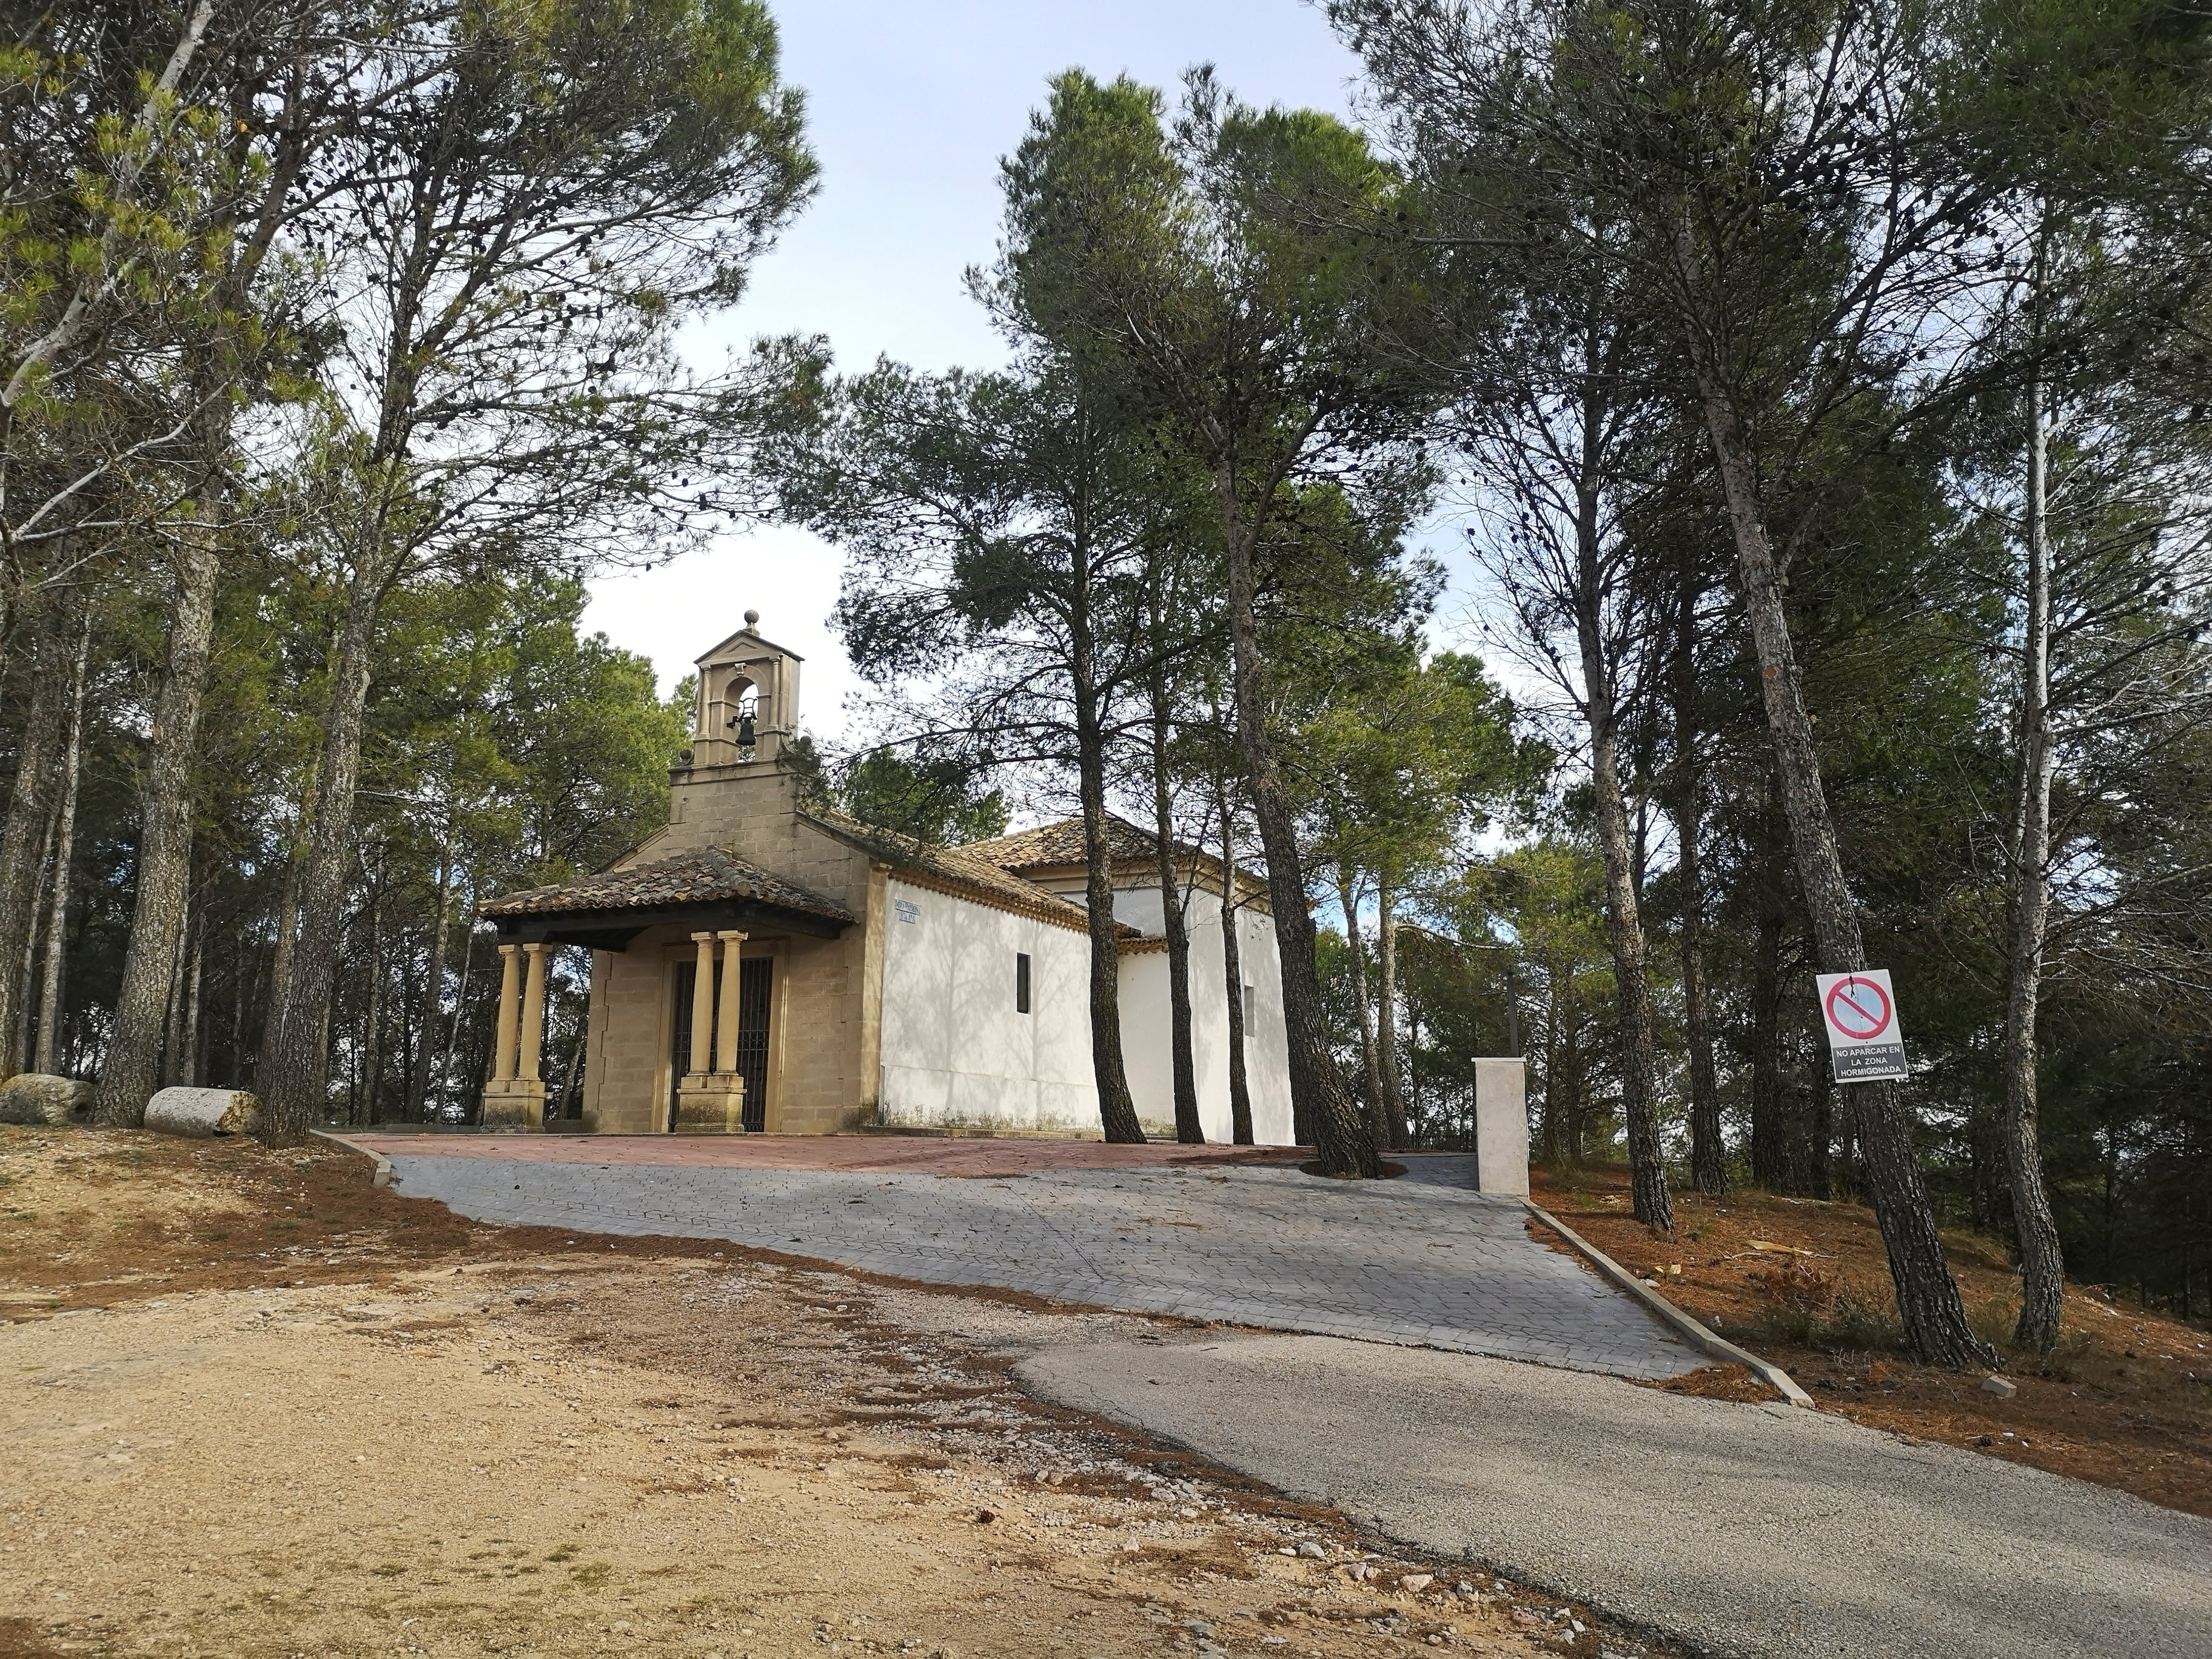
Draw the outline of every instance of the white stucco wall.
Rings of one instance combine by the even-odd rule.
[[[883,957],[880,1101],[883,1121],[892,1123],[992,1126],[1022,1129],[1097,1129],[1099,1119],[1091,1062],[1087,1003],[1088,941],[1085,934],[902,882],[893,877],[888,885]],[[1018,1012],[1015,991],[1017,953],[1031,957],[1031,1012]]]
[[[891,878],[884,930],[881,1108],[885,1122],[1096,1131],[1099,1123],[1090,1048],[1087,936]],[[1292,1125],[1279,961],[1271,917],[1247,908],[1237,913],[1243,977],[1255,994],[1246,1052],[1256,1142],[1291,1145]],[[1125,1069],[1139,1120],[1149,1133],[1174,1133],[1168,957],[1154,950],[1123,957],[1119,980]],[[1200,889],[1189,899],[1194,1056],[1202,1125],[1209,1141],[1231,1140],[1227,1014],[1219,898]],[[1157,886],[1117,888],[1116,919],[1157,936],[1164,924]],[[1014,1012],[1014,955],[1032,956],[1032,1013]]]
[[[1264,1145],[1290,1145],[1292,1124],[1279,963],[1271,917],[1247,909],[1237,913],[1243,980],[1253,988],[1254,1016],[1247,1033],[1246,1060],[1256,1142]],[[1203,1129],[1209,1140],[1228,1141],[1232,1132],[1228,1084],[1229,1039],[1220,902],[1217,896],[1200,888],[1189,896],[1187,921],[1190,947],[1193,1058]],[[1124,957],[1121,979],[1125,1064],[1140,1121],[1173,1130],[1171,1025],[1167,956],[1160,951]],[[1158,890],[1155,887],[1119,890],[1116,894],[1116,916],[1153,934],[1164,927]]]
[[[1291,1145],[1292,1124],[1279,960],[1271,916],[1247,908],[1237,915],[1244,981],[1254,988],[1254,1016],[1247,1037],[1247,1065],[1258,1144]],[[1168,961],[1164,951],[1125,955],[1119,972],[1124,1063],[1138,1116],[1148,1132],[1174,1133]],[[1232,1133],[1228,1091],[1228,1031],[1218,896],[1200,888],[1189,895],[1194,1057],[1202,1125],[1209,1140],[1228,1141]],[[1164,911],[1158,885],[1131,884],[1115,888],[1115,918],[1154,937],[1164,932]],[[1077,995],[1083,998],[1088,947],[1082,935],[1068,934],[1076,945]],[[1079,877],[1062,877],[1046,884],[1080,903],[1084,889]],[[1087,1014],[1083,1016],[1081,1075],[1089,1080]],[[1096,1127],[1095,1088],[1086,1096],[1085,1127]],[[890,1030],[888,978],[885,1032]]]

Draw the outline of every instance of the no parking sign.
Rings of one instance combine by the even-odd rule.
[[[1852,973],[1818,975],[1816,978],[1823,1024],[1831,1048],[1832,1076],[1839,1082],[1905,1079],[1909,1077],[1889,973],[1881,969],[1860,969]]]

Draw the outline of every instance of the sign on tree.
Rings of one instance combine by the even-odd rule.
[[[1882,969],[1861,969],[1854,972],[1817,975],[1817,985],[1823,1024],[1831,1050],[1832,1076],[1840,1083],[1905,1079],[1909,1077],[1889,973]]]

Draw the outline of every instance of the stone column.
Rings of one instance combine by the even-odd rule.
[[[491,1080],[496,1084],[514,1078],[519,1030],[518,1013],[519,945],[501,943],[497,947],[501,958],[501,979],[495,1031],[495,1059]]]
[[[716,1027],[717,1073],[735,1076],[738,1070],[736,1063],[739,1012],[740,946],[749,935],[741,931],[725,931],[718,935],[723,942],[723,978]]]
[[[714,1009],[714,980],[715,933],[703,932],[691,935],[698,951],[693,998],[689,1073],[702,1078],[708,1074]]]
[[[520,1012],[519,1052],[514,1075],[520,1079],[533,1081],[538,1079],[543,1036],[547,944],[533,941],[522,946],[528,963]]]

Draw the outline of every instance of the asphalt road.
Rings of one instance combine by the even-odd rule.
[[[1453,1184],[1461,1159],[1419,1158],[1415,1178],[1384,1182],[1323,1182],[1292,1168],[1202,1164],[1151,1168],[1032,1168],[1000,1179],[957,1177],[913,1167],[802,1167],[802,1158],[849,1158],[856,1149],[833,1137],[635,1137],[631,1139],[505,1137],[460,1143],[433,1137],[360,1139],[390,1159],[401,1194],[442,1201],[471,1218],[592,1231],[714,1237],[931,1284],[986,1285],[1127,1311],[1429,1346],[1648,1378],[1670,1377],[1703,1364],[1704,1357],[1619,1291],[1529,1235],[1522,1204]],[[899,1149],[858,1148],[880,1159]]]
[[[2202,1659],[2212,1655],[2212,1524],[2123,1494],[1942,1446],[1919,1445],[1796,1407],[1730,1404],[1662,1393],[1608,1376],[1325,1337],[1263,1335],[1102,1342],[1030,1352],[1017,1373],[1039,1395],[1137,1426],[1306,1501],[1331,1504],[1401,1545],[1447,1559],[1468,1559],[1723,1655],[1771,1659]]]

